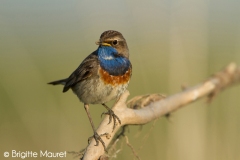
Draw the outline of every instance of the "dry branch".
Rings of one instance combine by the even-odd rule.
[[[237,67],[235,63],[231,63],[225,68],[222,71],[218,72],[208,79],[201,83],[193,87],[188,88],[177,94],[161,99],[161,96],[156,96],[136,97],[130,101],[132,107],[128,109],[126,102],[129,92],[127,91],[121,96],[118,102],[114,105],[113,110],[117,116],[121,119],[122,124],[116,126],[116,130],[112,131],[112,125],[108,125],[108,115],[104,118],[97,130],[99,134],[109,133],[108,137],[101,137],[105,143],[106,147],[108,146],[116,133],[121,127],[125,125],[136,124],[145,124],[157,118],[168,114],[180,108],[205,96],[207,96],[209,101],[219,92],[228,87],[239,82],[240,82],[240,67]],[[104,149],[102,145],[95,146],[96,141],[92,139],[85,151],[83,158],[83,160],[95,160],[100,159],[101,156],[104,155]]]

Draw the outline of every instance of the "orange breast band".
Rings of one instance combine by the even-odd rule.
[[[100,67],[99,71],[100,77],[103,81],[106,84],[110,84],[115,86],[116,85],[125,84],[129,82],[131,75],[131,68],[129,67],[128,71],[126,71],[124,75],[115,76],[111,75],[104,70]]]

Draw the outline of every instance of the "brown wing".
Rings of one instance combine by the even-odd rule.
[[[67,78],[66,83],[64,87],[63,92],[65,92],[67,91],[77,83],[90,77],[93,75],[97,74],[99,63],[96,51],[94,51],[94,52],[84,59],[83,61],[75,71]]]

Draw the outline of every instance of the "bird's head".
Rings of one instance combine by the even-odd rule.
[[[117,31],[112,30],[108,30],[108,31],[103,32],[100,37],[99,41],[96,42],[97,45],[103,46],[107,46],[112,47],[116,49],[118,53],[119,54],[123,56],[128,58],[129,56],[129,52],[127,44],[125,39],[121,33]]]

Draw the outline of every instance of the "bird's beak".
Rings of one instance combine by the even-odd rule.
[[[112,46],[108,43],[98,41],[94,42],[96,43],[96,45],[108,46]]]

